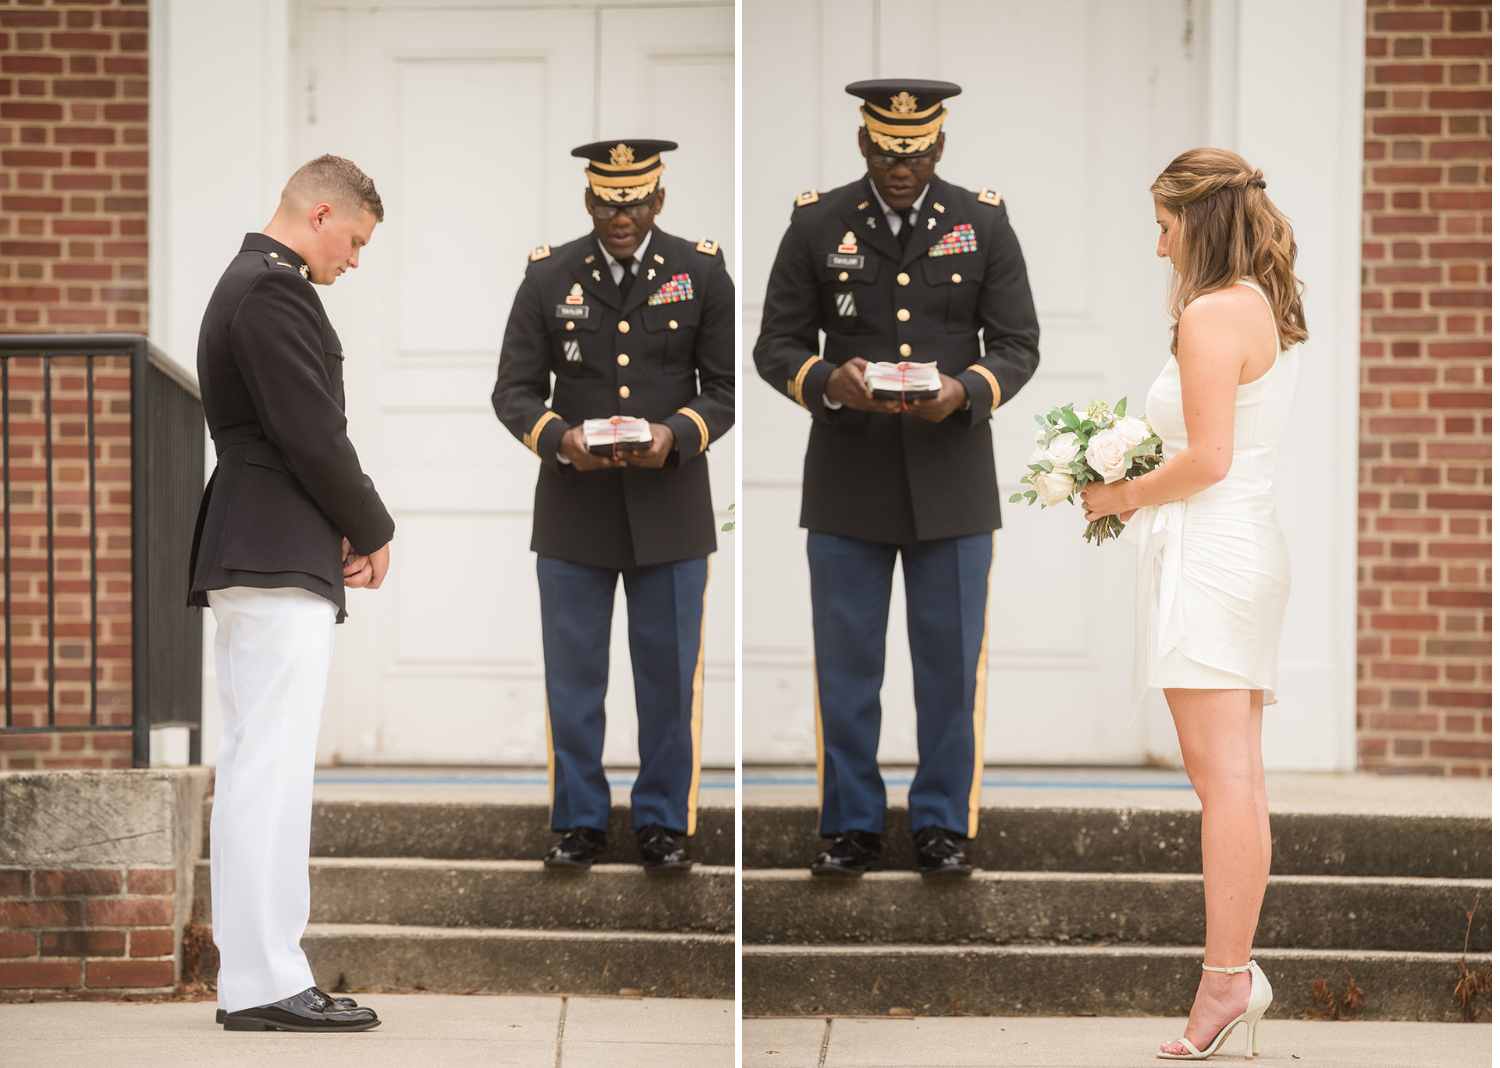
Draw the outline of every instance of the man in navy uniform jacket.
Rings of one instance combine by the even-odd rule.
[[[1038,364],[1038,327],[1022,255],[999,192],[965,190],[934,175],[944,147],[945,100],[961,90],[948,82],[889,80],[853,83],[846,90],[863,101],[858,141],[868,174],[832,192],[800,195],[770,274],[755,362],[763,379],[813,415],[804,468],[801,525],[807,528],[815,649],[822,835],[833,840],[812,866],[816,875],[856,875],[879,867],[887,794],[876,763],[887,619],[895,558],[902,556],[915,683],[920,764],[909,792],[910,825],[924,875],[969,874],[962,843],[975,835],[982,768],[989,574],[1000,514],[990,430],[990,417],[1027,382]],[[873,361],[936,363],[942,387],[931,397],[878,399],[865,383],[866,364]]]
[[[734,403],[734,287],[716,241],[684,241],[653,226],[665,200],[661,153],[678,147],[670,141],[626,140],[583,145],[572,154],[587,159],[585,201],[594,232],[564,245],[534,249],[507,325],[492,402],[498,418],[540,459],[531,547],[537,554],[546,681],[552,828],[565,833],[544,859],[548,866],[586,868],[604,854],[611,796],[602,764],[611,616],[617,582],[625,586],[639,730],[640,770],[632,791],[632,824],[648,871],[682,871],[690,867],[685,840],[696,831],[704,661],[704,606],[709,554],[717,549],[705,450],[732,426]],[[595,456],[586,445],[583,421],[629,415],[650,421],[650,448]]]
[[[221,958],[218,986],[219,1015],[227,1030],[362,1031],[379,1024],[373,1011],[317,989],[299,942],[309,917],[308,861],[314,760],[336,622],[345,616],[344,586],[378,588],[386,574],[394,525],[345,431],[342,345],[315,290],[354,268],[384,210],[373,182],[350,161],[327,154],[304,165],[292,177],[265,232],[248,234],[213,293],[201,326],[197,362],[204,412],[219,461],[202,500],[191,560],[191,604],[211,607],[216,619],[215,661],[224,724],[217,764],[211,834],[213,933]]]

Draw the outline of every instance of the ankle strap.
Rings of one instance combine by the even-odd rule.
[[[1239,973],[1249,971],[1254,961],[1243,966],[1233,967],[1218,967],[1210,966],[1204,963],[1201,968],[1206,971],[1216,972],[1230,975]]]

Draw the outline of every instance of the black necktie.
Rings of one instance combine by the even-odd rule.
[[[628,259],[625,261],[619,261],[622,268],[622,274],[620,279],[618,285],[622,298],[628,297],[631,288],[634,280],[634,275],[631,270],[634,265],[633,259]]]
[[[915,228],[909,223],[910,210],[899,212],[900,227],[897,234],[899,244],[902,250],[904,251]]]

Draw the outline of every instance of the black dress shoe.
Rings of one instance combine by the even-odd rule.
[[[543,859],[544,867],[587,869],[606,852],[606,831],[581,826],[570,829],[551,849]]]
[[[671,873],[688,871],[694,864],[687,854],[685,836],[653,823],[637,829],[636,834],[644,860],[644,867],[647,872]]]
[[[832,842],[817,858],[810,868],[814,876],[859,876],[868,871],[881,871],[881,836],[874,833],[856,830],[851,830],[834,836]]]
[[[311,987],[312,991],[336,1008],[347,1010],[352,1010],[359,1007],[354,999],[349,997],[330,995],[316,987]],[[220,1008],[216,1010],[216,1023],[222,1025],[225,1021],[227,1014],[225,1010]]]
[[[969,876],[972,870],[961,845],[965,839],[933,823],[914,833],[913,837],[918,860],[918,868],[923,876]]]
[[[223,1029],[230,1031],[354,1032],[368,1030],[378,1026],[380,1022],[374,1011],[368,1008],[345,1009],[334,1004],[326,994],[314,987],[274,1003],[226,1013]]]

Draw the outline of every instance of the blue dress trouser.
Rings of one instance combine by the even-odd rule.
[[[708,574],[708,557],[620,570],[537,556],[546,683],[551,827],[559,832],[580,826],[606,831],[612,799],[602,763],[612,614],[617,583],[623,578],[628,614],[629,642],[637,708],[640,769],[631,793],[633,825],[638,829],[653,823],[689,836],[695,832],[700,755],[703,678],[704,601]]]
[[[894,565],[899,552],[905,580],[908,633],[913,662],[919,762],[909,794],[910,829],[914,832],[934,823],[966,838],[977,834],[978,787],[982,770],[988,594],[994,535],[987,533],[898,546],[809,531],[807,543],[813,612],[821,806],[819,833],[828,836],[852,830],[883,833],[887,792],[877,764],[886,635]]]

